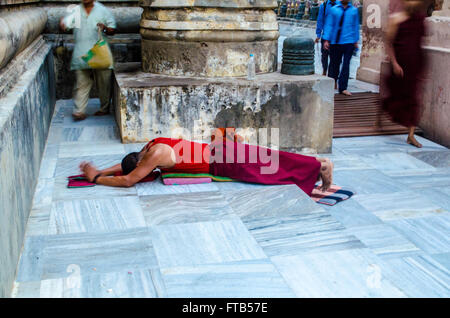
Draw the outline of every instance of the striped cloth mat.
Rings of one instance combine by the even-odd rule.
[[[312,192],[311,198],[317,203],[332,206],[338,203],[348,199],[353,196],[355,192],[351,190],[342,188],[342,187],[336,185],[332,185],[327,191],[323,192],[319,189],[320,185],[316,185]]]

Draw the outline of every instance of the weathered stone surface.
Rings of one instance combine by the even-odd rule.
[[[142,40],[142,64],[143,70],[147,70],[153,73],[177,76],[200,76],[209,77],[242,76],[247,74],[247,65],[250,53],[254,53],[255,57],[255,65],[256,73],[266,73],[275,71],[277,68],[277,41],[244,42],[230,42],[226,43],[214,42],[191,42],[153,41]]]
[[[387,27],[389,12],[389,1],[381,0],[365,0],[363,4],[362,40],[363,42],[362,46],[360,66],[357,72],[357,79],[363,81],[375,84],[380,84],[380,73],[381,63],[385,58],[384,33]]]
[[[0,165],[2,178],[0,180],[0,297],[9,297],[16,272],[16,268],[23,242],[25,228],[30,210],[39,172],[41,159],[55,102],[53,67],[53,60],[49,47],[41,37],[13,59],[8,67],[15,68],[20,73],[20,77],[14,86],[9,87],[9,91],[0,98]],[[26,69],[22,72],[22,63],[26,63]],[[3,74],[3,69],[0,74],[0,80]]]
[[[302,76],[289,76],[277,73],[257,75],[255,82],[240,78],[229,78],[217,79],[161,76],[137,71],[139,72],[116,72],[115,94],[114,99],[117,120],[123,143],[144,142],[156,137],[185,137],[184,131],[207,136],[213,127],[235,127],[243,129],[260,128],[279,128],[279,147],[283,150],[316,152],[321,153],[331,151],[333,119],[333,80],[318,75]]]
[[[424,108],[420,126],[423,130],[426,137],[450,148],[450,74],[448,71],[448,65],[450,65],[450,17],[434,16],[426,19],[426,25],[429,35],[424,42],[424,50],[426,58],[427,71],[425,83],[423,90],[424,99],[423,104]]]
[[[213,77],[244,76],[247,72],[247,65],[250,52],[255,55],[256,73],[266,73],[276,71],[277,55],[278,24],[273,10],[276,6],[276,1],[262,0],[230,0],[226,1],[212,0],[201,0],[195,1],[181,0],[159,1],[143,1],[139,3],[144,9],[141,21],[143,71],[168,75],[175,75]]]
[[[6,65],[11,59],[23,50],[41,34],[45,26],[47,19],[46,11],[37,7],[26,7],[19,10],[0,12],[0,69]]]

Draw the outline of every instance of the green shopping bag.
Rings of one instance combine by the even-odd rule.
[[[113,57],[111,51],[107,42],[103,37],[99,27],[99,38],[95,45],[84,55],[80,57],[88,64],[90,68],[95,69],[107,69],[113,65]]]

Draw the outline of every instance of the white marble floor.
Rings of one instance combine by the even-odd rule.
[[[355,190],[357,194],[349,200],[332,207],[318,205],[295,186],[268,186],[239,183],[214,183],[197,186],[164,186],[160,180],[125,189],[98,186],[82,189],[67,189],[65,177],[78,172],[78,162],[89,159],[101,168],[118,162],[128,152],[138,149],[143,145],[124,145],[120,143],[113,117],[91,118],[75,124],[71,118],[72,100],[57,103],[28,224],[24,247],[12,296],[17,297],[450,297],[450,150],[420,137],[424,147],[419,150],[404,143],[405,135],[334,139],[331,157],[335,163],[335,183]],[[90,100],[89,112],[93,113],[98,107],[98,101]]]

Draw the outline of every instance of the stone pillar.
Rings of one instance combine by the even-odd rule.
[[[439,3],[439,5],[441,9],[433,12],[432,16],[445,16],[449,17],[450,15],[450,0],[441,0]]]
[[[247,74],[247,64],[250,52],[255,55],[256,73],[265,73],[277,71],[277,40],[279,36],[276,14],[273,9],[277,7],[277,0],[141,0],[140,4],[144,9],[140,25],[142,38],[142,67],[145,72],[176,76],[225,77],[243,76]]]
[[[387,28],[389,11],[389,1],[383,0],[365,0],[363,4],[362,40],[363,41],[362,46],[360,66],[357,72],[357,79],[363,81],[375,84],[379,84],[380,80],[380,73],[381,63],[385,57],[384,34]]]
[[[0,14],[0,69],[4,67],[11,59],[22,51],[41,34],[45,26],[47,19],[46,11],[37,7],[30,7],[28,8],[21,8],[17,10],[3,11]]]
[[[450,1],[445,0],[442,7],[442,11],[435,11],[432,17],[427,18],[425,22],[427,34],[423,42],[423,47],[426,59],[426,69],[425,80],[423,88],[423,112],[421,121],[419,126],[423,129],[425,137],[430,139],[447,147],[450,147],[450,74],[447,69],[450,64]]]

